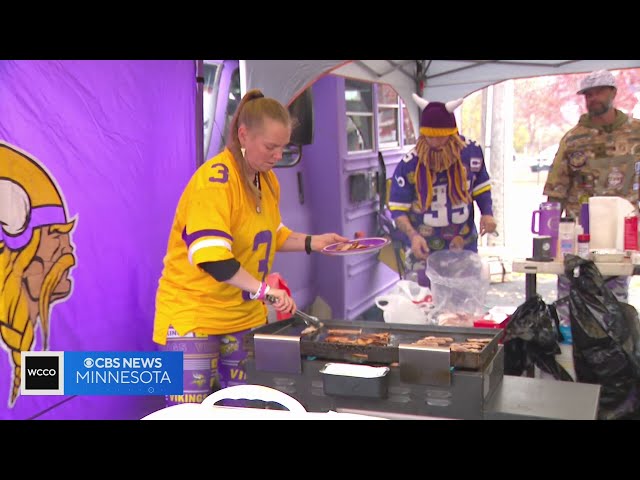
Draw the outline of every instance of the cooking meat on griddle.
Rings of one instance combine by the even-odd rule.
[[[362,333],[362,329],[328,329],[326,333],[330,336],[338,335],[336,336],[345,335],[359,335]]]
[[[455,342],[453,338],[449,337],[428,336],[420,339],[412,344],[417,345],[432,347],[448,346],[453,352],[467,352],[478,353],[483,349],[485,345],[489,343],[491,339],[470,338],[465,342]]]
[[[444,326],[471,327],[473,326],[473,317],[467,313],[463,312],[453,313],[452,311],[447,313],[443,313],[438,315],[437,320],[438,325]]]
[[[325,342],[332,343],[351,344],[355,344],[354,340],[348,336],[329,336],[325,338]]]
[[[331,329],[329,334],[325,339],[326,342],[331,343],[336,343],[352,345],[364,345],[387,346],[391,335],[387,332],[364,334],[360,334],[361,331],[354,335],[336,334],[335,333],[331,334]],[[333,330],[334,333],[336,330]]]
[[[430,344],[434,343],[440,345],[438,344],[443,344],[450,343],[454,341],[454,339],[450,337],[427,336],[413,343],[419,345],[426,344]]]
[[[309,326],[302,330],[301,335],[304,335],[311,334],[317,331],[318,330],[316,327],[312,326]]]
[[[483,343],[461,342],[456,343],[452,343],[450,346],[451,351],[462,352],[469,352],[478,353],[484,348],[485,344]]]
[[[469,338],[468,337],[467,342],[478,343],[490,343],[492,339],[488,338]]]

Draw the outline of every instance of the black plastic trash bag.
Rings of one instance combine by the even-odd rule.
[[[593,262],[573,255],[567,255],[564,262],[565,274],[570,280],[569,307],[573,340],[573,355],[577,382],[601,385],[598,418],[603,419],[621,419],[640,418],[640,326],[637,312],[634,307],[617,299]]]
[[[511,375],[520,376],[534,365],[558,380],[567,381],[573,381],[572,377],[557,361],[555,355],[561,353],[558,341],[562,340],[559,330],[557,314],[555,310],[555,306],[546,304],[538,294],[526,301],[516,309],[507,325],[503,341],[505,356],[505,375]]]

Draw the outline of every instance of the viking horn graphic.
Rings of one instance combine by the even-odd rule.
[[[27,227],[30,210],[29,197],[22,187],[15,183],[7,180],[0,180],[0,224],[3,230],[10,234],[15,235],[19,234]]]

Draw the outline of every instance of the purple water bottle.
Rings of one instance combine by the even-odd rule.
[[[557,245],[559,225],[561,210],[561,204],[558,202],[544,202],[540,204],[539,209],[533,212],[532,217],[531,229],[532,233],[542,236],[547,236],[551,237],[551,253],[552,257],[556,257],[557,251]]]

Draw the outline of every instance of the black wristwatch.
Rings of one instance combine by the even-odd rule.
[[[307,235],[305,239],[305,250],[308,255],[310,255],[312,251],[311,246],[312,235]]]

